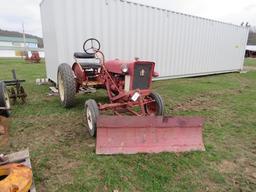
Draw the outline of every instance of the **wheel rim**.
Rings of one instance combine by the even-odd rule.
[[[148,115],[156,115],[157,113],[157,103],[155,102],[151,102],[153,103],[149,103],[145,105],[145,108]]]
[[[5,107],[9,110],[10,108],[10,101],[9,96],[6,88],[4,91]]]
[[[64,100],[64,84],[63,79],[61,74],[59,74],[58,77],[58,85],[60,98],[63,103]]]
[[[93,123],[92,118],[92,114],[88,107],[87,108],[87,112],[86,110],[87,118],[87,123],[90,130],[93,130]]]

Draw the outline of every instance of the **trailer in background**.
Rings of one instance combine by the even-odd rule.
[[[256,58],[256,45],[247,45],[246,49],[246,53],[245,56],[247,57]]]
[[[221,73],[239,71],[243,69],[243,65],[246,45],[248,37],[249,28],[235,25],[166,10],[130,2],[123,0],[78,0],[74,1],[70,0],[43,0],[41,4],[41,10],[47,74],[48,78],[56,82],[57,78],[57,68],[62,63],[67,63],[72,65],[74,52],[82,51],[82,45],[85,40],[92,37],[99,39],[102,45],[102,49],[107,59],[119,58],[126,60],[133,60],[136,56],[142,60],[156,61],[157,70],[160,74],[159,79],[165,79]]]

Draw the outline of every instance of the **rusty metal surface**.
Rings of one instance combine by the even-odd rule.
[[[18,163],[30,168],[32,171],[32,168],[30,158],[29,149],[25,149],[27,150],[24,150],[9,154],[2,156],[4,161],[5,160],[6,160],[5,164],[3,161],[3,165],[4,165],[12,163]],[[32,185],[29,191],[30,192],[36,192],[36,190],[35,186],[34,181],[33,181]]]
[[[25,82],[25,80],[21,80],[17,79],[16,71],[13,68],[12,73],[13,80],[6,80],[4,81],[7,87],[11,87],[8,90],[9,94],[9,98],[12,100],[13,104],[15,104],[17,100],[17,99],[21,99],[22,103],[25,103],[27,95],[24,88],[24,87],[20,84]]]
[[[201,151],[205,150],[203,142],[202,132],[203,126],[203,118],[197,117],[162,117],[150,116],[146,117],[128,116],[101,116],[98,118],[97,127],[96,152],[98,154],[125,154],[148,153],[173,152]]]
[[[7,176],[7,177],[0,181],[0,192],[28,192],[32,184],[32,173],[31,169],[21,164],[9,164],[0,167],[0,176]]]

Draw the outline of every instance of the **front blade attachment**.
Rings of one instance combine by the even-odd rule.
[[[98,119],[97,126],[96,153],[109,155],[114,154],[125,154],[148,153],[173,152],[205,151],[203,141],[202,133],[203,125],[203,118],[197,117],[172,117],[150,116],[143,117],[131,116],[101,116]]]

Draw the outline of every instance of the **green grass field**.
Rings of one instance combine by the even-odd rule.
[[[26,148],[30,149],[34,175],[37,191],[44,192],[64,191],[68,192],[97,191],[162,191],[183,192],[213,191],[218,192],[230,191],[235,192],[256,191],[256,71],[250,71],[244,74],[236,73],[194,78],[188,78],[154,82],[153,88],[162,95],[165,101],[166,113],[170,115],[199,115],[205,117],[204,138],[206,152],[197,152],[181,154],[164,153],[160,154],[150,154],[107,156],[96,156],[95,151],[95,139],[91,138],[83,124],[83,106],[86,99],[93,98],[99,101],[104,99],[104,92],[100,91],[92,95],[78,96],[75,108],[68,110],[61,107],[57,97],[46,95],[49,91],[48,85],[40,86],[35,85],[35,78],[45,78],[45,64],[27,64],[20,60],[6,60],[0,59],[0,79],[11,79],[11,69],[15,68],[19,78],[28,80],[24,84],[29,96],[26,105],[14,105],[11,121],[9,144],[0,149],[0,153],[14,152]],[[256,66],[256,59],[246,59],[246,65]]]

